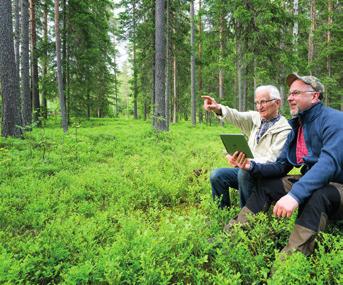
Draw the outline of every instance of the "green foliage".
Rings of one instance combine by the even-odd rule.
[[[342,231],[337,227],[332,227],[320,236],[314,253],[309,259],[297,253],[280,262],[277,252],[285,245],[295,219],[278,220],[269,214],[260,214],[251,218],[249,228],[236,227],[228,234],[222,233],[222,228],[238,211],[238,195],[233,189],[231,195],[236,205],[228,211],[219,210],[210,195],[209,176],[211,169],[225,166],[219,133],[239,131],[228,126],[222,127],[199,126],[195,129],[184,123],[172,125],[169,134],[152,131],[149,123],[120,119],[94,119],[80,122],[71,127],[68,134],[63,134],[56,123],[48,120],[44,129],[35,129],[22,140],[1,138],[0,146],[0,283],[9,284],[177,284],[342,284]]]

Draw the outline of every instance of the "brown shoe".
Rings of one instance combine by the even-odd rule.
[[[239,224],[244,225],[248,224],[248,220],[247,217],[248,215],[252,215],[254,214],[251,210],[246,207],[243,207],[237,216],[229,221],[229,223],[224,226],[223,231],[227,233],[228,233],[235,224]]]
[[[310,255],[313,251],[315,242],[315,238],[317,234],[317,232],[313,231],[312,230],[297,224],[296,223],[294,229],[292,232],[289,238],[288,244],[283,248],[281,252],[283,253],[290,254],[296,251],[298,251],[302,252],[306,256]]]

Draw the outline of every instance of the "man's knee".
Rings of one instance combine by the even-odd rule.
[[[317,190],[299,207],[298,216],[296,223],[311,229],[318,232],[324,229],[328,220],[329,219],[333,218],[333,217],[340,207],[340,196],[338,191],[333,185],[328,185],[324,187]]]
[[[239,182],[249,180],[253,179],[252,178],[251,173],[248,171],[241,169],[238,172],[237,177]]]
[[[339,209],[340,205],[340,199],[341,199],[339,191],[333,186],[331,185],[327,185],[327,186],[320,189],[319,189],[313,193],[306,203],[305,208],[320,209],[324,212],[330,216],[336,212]]]
[[[222,179],[222,175],[220,169],[215,169],[211,172],[210,179],[211,183],[215,183],[221,180]]]
[[[313,206],[320,205],[324,204],[326,206],[330,206],[330,205],[334,206],[338,206],[340,203],[340,195],[338,191],[335,187],[331,185],[327,185],[327,186],[320,189],[319,189],[312,194],[307,203],[308,204]]]

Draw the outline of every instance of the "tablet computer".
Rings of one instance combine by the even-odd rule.
[[[239,151],[245,153],[245,155],[249,158],[253,158],[253,155],[250,149],[246,139],[244,135],[242,134],[221,134],[220,136],[223,143],[225,147],[227,152],[232,155],[235,151]]]

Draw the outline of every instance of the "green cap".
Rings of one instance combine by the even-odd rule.
[[[320,93],[320,95],[319,99],[322,99],[324,91],[324,86],[320,81],[319,79],[313,76],[300,76],[296,73],[292,73],[288,75],[286,81],[288,86],[290,87],[292,83],[296,80],[300,80],[306,84],[310,85],[314,90]]]

